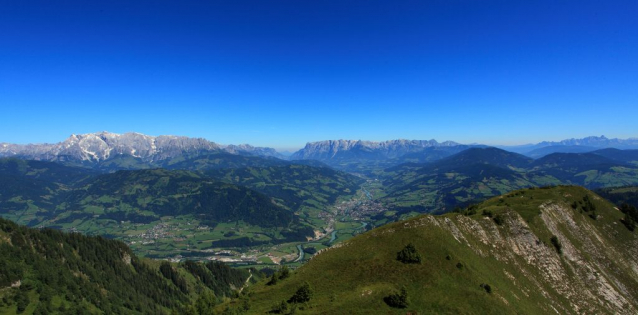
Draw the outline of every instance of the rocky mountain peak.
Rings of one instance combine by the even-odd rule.
[[[172,158],[187,153],[193,153],[223,150],[235,154],[276,156],[279,154],[274,149],[255,147],[248,145],[232,146],[223,146],[202,138],[193,138],[169,135],[151,136],[135,132],[131,132],[120,134],[103,131],[94,133],[80,134],[72,134],[64,141],[54,144],[29,144],[25,145],[7,144],[0,145],[0,157],[11,156],[17,156],[28,159],[54,161],[65,161],[70,160],[94,162],[103,161],[118,155],[129,155],[147,161],[158,161]]]

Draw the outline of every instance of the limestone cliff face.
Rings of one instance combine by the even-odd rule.
[[[519,292],[510,292],[518,298],[525,298],[532,294],[540,294],[549,303],[538,306],[549,312],[560,314],[590,314],[599,313],[636,314],[638,303],[638,258],[634,249],[637,244],[635,239],[632,246],[617,246],[608,240],[614,238],[613,231],[606,229],[600,231],[589,222],[575,220],[573,211],[564,206],[548,203],[540,207],[542,220],[547,230],[557,237],[562,245],[562,255],[558,254],[555,249],[542,242],[522,217],[513,211],[507,213],[504,228],[500,228],[489,218],[477,220],[458,215],[454,219],[430,217],[405,225],[409,228],[438,228],[444,230],[460,244],[466,246],[479,256],[484,258],[491,257],[504,264],[501,272],[514,284],[521,280],[508,271],[509,267],[517,270],[529,285],[519,285]]]

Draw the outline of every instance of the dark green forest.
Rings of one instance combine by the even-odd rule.
[[[51,229],[31,229],[0,218],[0,313],[19,313],[49,314],[53,313],[78,314],[161,314],[184,308],[201,295],[209,291],[215,298],[214,304],[233,295],[234,291],[242,287],[249,276],[249,270],[234,269],[218,262],[200,263],[189,261],[178,264],[164,262],[160,264],[138,258],[124,243],[99,237],[86,236],[75,233],[66,233]]]

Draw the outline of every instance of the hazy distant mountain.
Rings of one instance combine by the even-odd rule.
[[[638,166],[638,150],[622,150],[611,148],[606,148],[608,149],[603,149],[591,152],[591,153],[606,157],[610,159],[615,161],[633,164]]]
[[[229,145],[222,148],[229,153],[242,154],[254,155],[261,156],[274,157],[282,159],[286,159],[286,156],[276,151],[275,149],[267,147],[255,147],[251,145],[247,144],[243,144],[239,145]]]
[[[487,146],[479,145],[457,145],[455,146],[442,146],[425,148],[418,151],[405,154],[398,158],[390,160],[394,165],[399,165],[405,163],[425,163],[437,161],[442,159],[472,148],[483,148]]]
[[[235,145],[223,145],[201,138],[193,138],[178,136],[150,136],[138,133],[130,133],[118,134],[106,132],[72,135],[64,141],[53,144],[30,144],[24,145],[0,143],[0,157],[15,157],[23,159],[60,162],[69,165],[89,167],[106,171],[125,169],[144,169],[162,167],[174,169],[176,164],[182,169],[204,169],[210,166],[216,168],[237,162],[236,157],[242,156],[271,159],[267,161],[257,161],[256,165],[245,165],[252,166],[281,164],[285,160],[295,160],[297,164],[312,160],[319,161],[337,169],[367,176],[376,176],[380,170],[404,163],[414,163],[433,162],[460,152],[472,147],[485,147],[480,145],[462,145],[452,141],[438,142],[434,140],[392,140],[381,142],[354,140],[331,140],[307,143],[305,147],[289,156],[285,156],[272,148],[264,147],[256,147],[247,144]],[[499,147],[506,150],[538,158],[554,153],[578,153],[594,151],[605,148],[638,149],[638,139],[611,139],[601,136],[550,142],[546,141],[531,145]]]
[[[293,153],[294,155],[294,152],[286,150],[284,151],[277,152],[283,156],[288,157],[290,157]]]
[[[401,140],[391,140],[383,142],[379,142],[356,140],[331,140],[307,143],[305,147],[292,155],[290,159],[313,159],[320,160],[341,159],[353,157],[380,158],[379,159],[395,158],[411,152],[417,151],[424,148],[442,146],[454,146],[459,144],[451,141],[440,143],[435,140]]]
[[[451,147],[460,145],[454,142],[448,141],[440,143],[435,140],[404,140],[391,140],[383,142],[377,142],[357,140],[331,140],[307,143],[305,147],[290,156],[290,160],[318,160],[338,169],[358,173],[365,173],[369,174],[375,170],[379,170],[402,162],[400,161],[393,161],[409,153],[422,152],[427,148],[440,147]]]
[[[14,156],[27,159],[64,162],[69,161],[94,163],[124,156],[137,159],[141,162],[156,162],[183,156],[190,156],[212,152],[226,152],[236,154],[282,157],[273,149],[269,148],[255,147],[248,145],[233,145],[225,146],[200,138],[193,138],[178,136],[150,136],[138,133],[128,133],[120,134],[105,132],[72,135],[64,141],[56,144],[35,144],[21,145],[4,143],[0,144],[0,157]]]
[[[568,139],[557,142],[552,142],[544,141],[536,145],[543,146],[557,145],[576,146],[606,147],[638,147],[638,138],[620,139],[616,138],[610,139],[603,135],[599,137],[593,136],[587,137],[580,139]]]
[[[621,139],[615,138],[609,139],[603,135],[599,137],[593,136],[577,139],[573,138],[556,142],[552,141],[545,141],[534,144],[515,146],[498,146],[499,148],[518,153],[529,155],[536,150],[547,147],[555,147],[547,150],[552,150],[554,151],[545,154],[554,153],[580,153],[585,151],[578,152],[573,148],[577,146],[583,147],[587,147],[595,149],[609,148],[626,149],[638,149],[638,138]]]
[[[428,168],[435,169],[454,169],[456,168],[474,164],[488,164],[499,167],[508,169],[511,168],[524,168],[529,166],[534,160],[521,155],[492,147],[488,147],[486,148],[471,148],[463,151],[457,154],[441,160],[428,166]]]
[[[597,148],[588,146],[574,145],[553,145],[536,149],[535,149],[524,154],[530,157],[535,159],[540,158],[553,153],[583,153],[592,151],[597,150]]]

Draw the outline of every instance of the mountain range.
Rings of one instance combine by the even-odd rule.
[[[452,141],[440,142],[433,140],[396,140],[381,142],[343,140],[312,142],[286,159],[277,156],[275,149],[240,145],[220,145],[204,139],[170,136],[153,137],[135,133],[117,134],[103,132],[94,134],[74,135],[57,144],[29,145],[1,144],[0,156],[10,156],[30,160],[51,161],[73,167],[81,167],[102,173],[123,170],[138,170],[160,168],[170,170],[204,172],[196,176],[212,177],[230,184],[246,186],[268,195],[290,210],[298,211],[303,203],[317,210],[327,207],[340,192],[352,194],[357,190],[352,184],[358,181],[353,177],[324,169],[332,168],[369,179],[380,179],[383,183],[383,192],[377,199],[390,209],[415,209],[419,212],[427,211],[449,211],[450,207],[499,194],[515,189],[550,184],[577,184],[592,188],[636,184],[635,174],[638,163],[638,150],[598,149],[594,146],[630,146],[638,140],[609,139],[604,136],[565,140],[560,142],[542,142],[531,147],[527,155],[481,145],[462,145]],[[327,183],[337,183],[337,188],[326,195]],[[289,175],[300,172],[306,177],[300,179]],[[314,182],[309,181],[320,174],[327,175]],[[309,199],[300,196],[314,196]]]
[[[290,159],[313,159],[317,160],[332,159],[345,159],[351,157],[375,156],[378,159],[387,159],[396,158],[408,153],[420,151],[425,148],[444,146],[455,146],[459,143],[448,141],[440,143],[435,140],[408,140],[400,139],[381,142],[354,140],[332,140],[307,143],[305,147],[292,155]]]
[[[593,150],[606,148],[629,149],[638,149],[638,138],[619,139],[617,138],[608,138],[603,135],[601,136],[591,136],[579,139],[573,138],[560,141],[543,141],[535,144],[531,144],[514,146],[498,146],[499,148],[518,153],[529,155],[532,157],[539,157],[539,148],[544,150],[540,152],[546,154],[559,152],[562,153],[582,153],[584,148]]]
[[[382,142],[343,140],[330,140],[309,143],[303,148],[292,155],[290,159],[311,159],[318,160],[338,169],[368,175],[374,174],[375,169],[384,168],[408,162],[421,162],[432,161],[452,155],[468,148],[488,146],[479,144],[463,145],[452,141],[438,142],[434,140],[394,140]],[[603,136],[598,137],[588,137],[581,139],[570,139],[557,142],[551,142],[545,141],[535,144],[516,146],[496,146],[508,151],[522,154],[534,158],[539,158],[552,153],[584,153],[606,148],[614,148],[626,150],[631,149],[638,149],[638,139],[633,138],[627,139],[610,139]]]
[[[109,164],[110,160],[128,160],[124,164],[145,164],[149,167],[161,167],[187,159],[207,154],[224,153],[249,156],[273,157],[286,160],[318,160],[339,169],[353,171],[362,170],[369,173],[371,167],[387,167],[407,162],[414,162],[415,158],[421,162],[451,155],[469,147],[486,147],[480,144],[464,145],[452,141],[438,142],[434,140],[392,140],[381,142],[354,140],[331,140],[306,143],[305,147],[287,157],[274,149],[266,147],[255,147],[247,144],[237,145],[223,145],[201,138],[193,138],[178,136],[150,136],[132,132],[121,134],[106,132],[72,135],[64,141],[53,144],[30,144],[22,145],[6,143],[0,143],[0,157],[19,157],[24,159],[52,161],[88,166]],[[503,149],[537,158],[553,153],[582,153],[604,148],[638,149],[638,139],[611,139],[601,136],[551,142],[545,141],[535,144],[516,146],[498,146]]]
[[[0,252],[0,313],[101,313],[248,314],[491,313],[496,314],[595,313],[634,314],[638,308],[638,262],[636,230],[638,219],[638,150],[597,147],[599,138],[533,148],[534,157],[493,147],[446,142],[401,140],[378,142],[340,140],[311,143],[288,160],[273,156],[274,149],[226,145],[184,137],[100,133],[74,136],[58,144],[16,146],[2,143],[0,166]],[[244,268],[235,270],[212,260],[228,261]],[[63,233],[59,230],[101,236],[97,237]],[[174,262],[158,262],[151,258],[169,259]],[[21,227],[5,218],[34,228]]]
[[[254,147],[246,144],[225,146],[200,138],[193,138],[177,136],[150,136],[137,133],[129,133],[119,134],[107,132],[99,132],[86,134],[72,135],[64,141],[54,144],[34,144],[20,145],[4,143],[0,143],[0,157],[16,156],[27,159],[51,161],[72,162],[92,162],[97,163],[123,155],[139,159],[145,162],[157,162],[187,155],[195,155],[207,152],[226,152],[234,154],[240,154],[281,157],[273,148]]]

